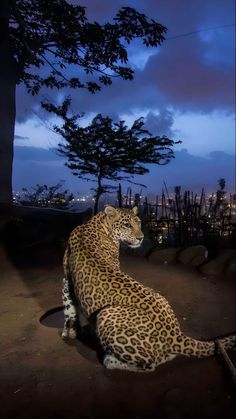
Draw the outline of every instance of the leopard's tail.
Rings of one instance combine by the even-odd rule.
[[[236,334],[225,337],[221,338],[217,338],[213,340],[209,341],[202,341],[198,340],[182,335],[178,336],[176,342],[173,346],[173,354],[181,354],[187,356],[206,357],[214,355],[218,352],[218,348],[217,341],[222,345],[225,350],[233,348],[236,344]]]

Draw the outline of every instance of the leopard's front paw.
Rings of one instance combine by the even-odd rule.
[[[63,329],[62,334],[61,332],[61,337],[62,339],[66,339],[68,336],[68,330],[67,329]]]
[[[76,329],[72,328],[66,328],[68,329],[63,329],[63,331],[61,335],[62,339],[66,339],[68,338],[72,339],[76,339],[77,335]]]
[[[76,330],[77,329],[72,328],[68,329],[68,337],[71,339],[76,339],[77,335]]]

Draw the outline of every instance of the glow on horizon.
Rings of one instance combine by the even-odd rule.
[[[178,132],[180,138],[183,142],[182,144],[191,154],[203,157],[213,151],[222,151],[228,154],[235,155],[235,116],[232,114],[228,114],[218,111],[214,111],[214,112],[207,114],[186,113],[182,114],[179,113],[175,114],[175,120],[172,128]]]

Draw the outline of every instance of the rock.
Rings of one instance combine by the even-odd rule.
[[[151,263],[158,264],[173,264],[177,262],[177,258],[180,248],[167,248],[165,249],[156,249],[152,251],[148,258],[148,259]]]
[[[206,261],[208,257],[208,251],[206,248],[205,252],[200,253],[194,257],[191,261],[191,266],[197,267],[201,265],[205,262],[206,262]]]
[[[217,275],[223,273],[223,272],[230,273],[236,272],[236,260],[235,262],[236,254],[236,250],[232,249],[228,249],[226,250],[222,250],[214,259],[210,261],[206,264],[202,266],[201,271],[203,274],[212,275]]]
[[[188,264],[196,267],[200,265],[206,261],[208,256],[208,251],[206,247],[202,245],[198,245],[194,246],[191,246],[181,251],[178,256],[178,261],[184,264],[184,265],[188,265]]]
[[[227,274],[235,274],[236,272],[236,258],[233,258],[228,261],[230,262],[228,262],[225,270]]]

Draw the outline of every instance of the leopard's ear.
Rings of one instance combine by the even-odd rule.
[[[114,221],[119,218],[119,214],[117,210],[113,207],[109,205],[107,205],[104,210],[105,214],[106,214],[110,221]]]
[[[136,206],[134,206],[132,210],[135,215],[139,214],[138,213],[138,207]]]

